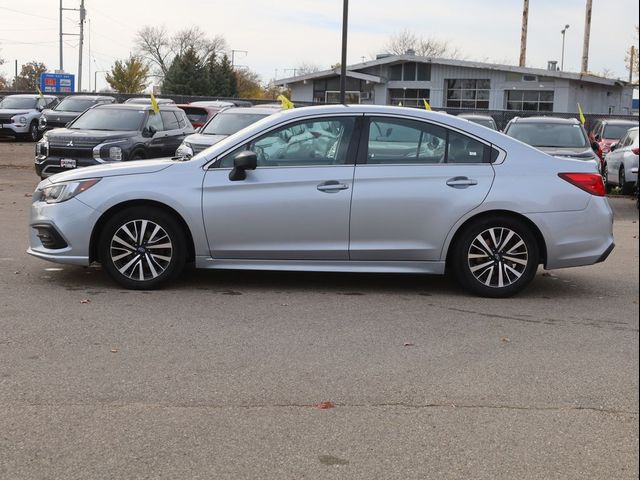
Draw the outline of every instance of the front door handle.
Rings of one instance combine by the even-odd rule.
[[[327,181],[320,184],[316,187],[319,191],[327,193],[335,193],[341,190],[349,189],[349,186],[334,180],[330,181]]]
[[[478,184],[477,180],[471,179],[467,177],[461,176],[453,177],[447,180],[446,184],[454,188],[462,188],[470,186],[477,185]]]

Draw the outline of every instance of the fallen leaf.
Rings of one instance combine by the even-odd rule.
[[[316,405],[316,408],[321,409],[328,409],[335,408],[335,404],[329,401],[324,401]]]
[[[91,303],[91,300],[89,299],[83,299],[79,302],[82,304],[86,304]]]
[[[14,271],[14,274],[19,274],[22,272],[18,271]]]
[[[405,347],[409,347],[414,346],[416,345],[414,343],[406,342],[402,345]]]
[[[505,343],[509,343],[510,341],[511,340],[507,337],[502,337],[501,340],[501,342]]]
[[[32,197],[32,194],[27,193],[23,195],[26,197]]]
[[[118,351],[118,349],[116,348],[112,348],[111,351],[111,353],[117,353]]]

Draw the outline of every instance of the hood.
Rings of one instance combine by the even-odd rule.
[[[204,134],[193,134],[186,137],[184,141],[193,144],[205,146],[210,146],[215,144],[228,137],[230,135],[222,135],[214,134],[216,135]]]
[[[15,116],[16,115],[22,115],[27,114],[35,110],[23,109],[0,109],[0,115],[4,114],[9,115]]]
[[[156,159],[109,163],[101,165],[86,167],[59,173],[45,179],[52,183],[56,183],[81,179],[109,177],[124,175],[129,175],[150,174],[161,171],[175,164],[171,158]]]
[[[64,142],[68,142],[72,140],[80,140],[85,144],[91,143],[96,145],[107,140],[113,140],[134,137],[140,133],[136,131],[112,131],[90,130],[77,130],[65,128],[56,129],[46,134],[48,140],[55,143]]]
[[[70,120],[74,119],[83,112],[62,112],[50,109],[42,111],[42,115],[55,121],[59,118],[62,120]]]

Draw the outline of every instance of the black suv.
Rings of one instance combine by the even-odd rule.
[[[87,109],[99,104],[110,104],[115,103],[116,99],[111,96],[85,95],[72,95],[65,98],[53,108],[44,110],[39,120],[39,131],[41,135],[45,132],[52,129],[65,127],[67,123],[71,122]]]
[[[68,127],[47,132],[36,146],[35,171],[42,178],[73,168],[96,165],[112,162],[173,156],[177,148],[186,136],[195,132],[184,111],[172,105],[160,105],[158,114],[148,105],[115,104],[97,106],[86,111],[73,121]]]

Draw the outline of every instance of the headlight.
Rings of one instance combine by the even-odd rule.
[[[47,120],[46,116],[42,115],[39,120],[39,125],[43,127],[46,126],[47,122]]]
[[[27,120],[26,117],[23,116],[19,118],[19,122],[22,124],[26,124]]]
[[[176,151],[176,156],[181,157],[192,157],[193,155],[193,149],[191,144],[187,142],[183,142],[178,148]]]
[[[109,158],[112,160],[118,161],[122,161],[122,151],[121,147],[115,146],[109,148]]]
[[[48,138],[49,137],[45,136],[36,144],[36,156],[43,157],[44,157],[48,156],[49,146]]]
[[[50,204],[55,203],[60,203],[70,199],[90,188],[100,181],[100,178],[90,179],[57,183],[44,187],[41,191],[41,195],[40,199]]]

